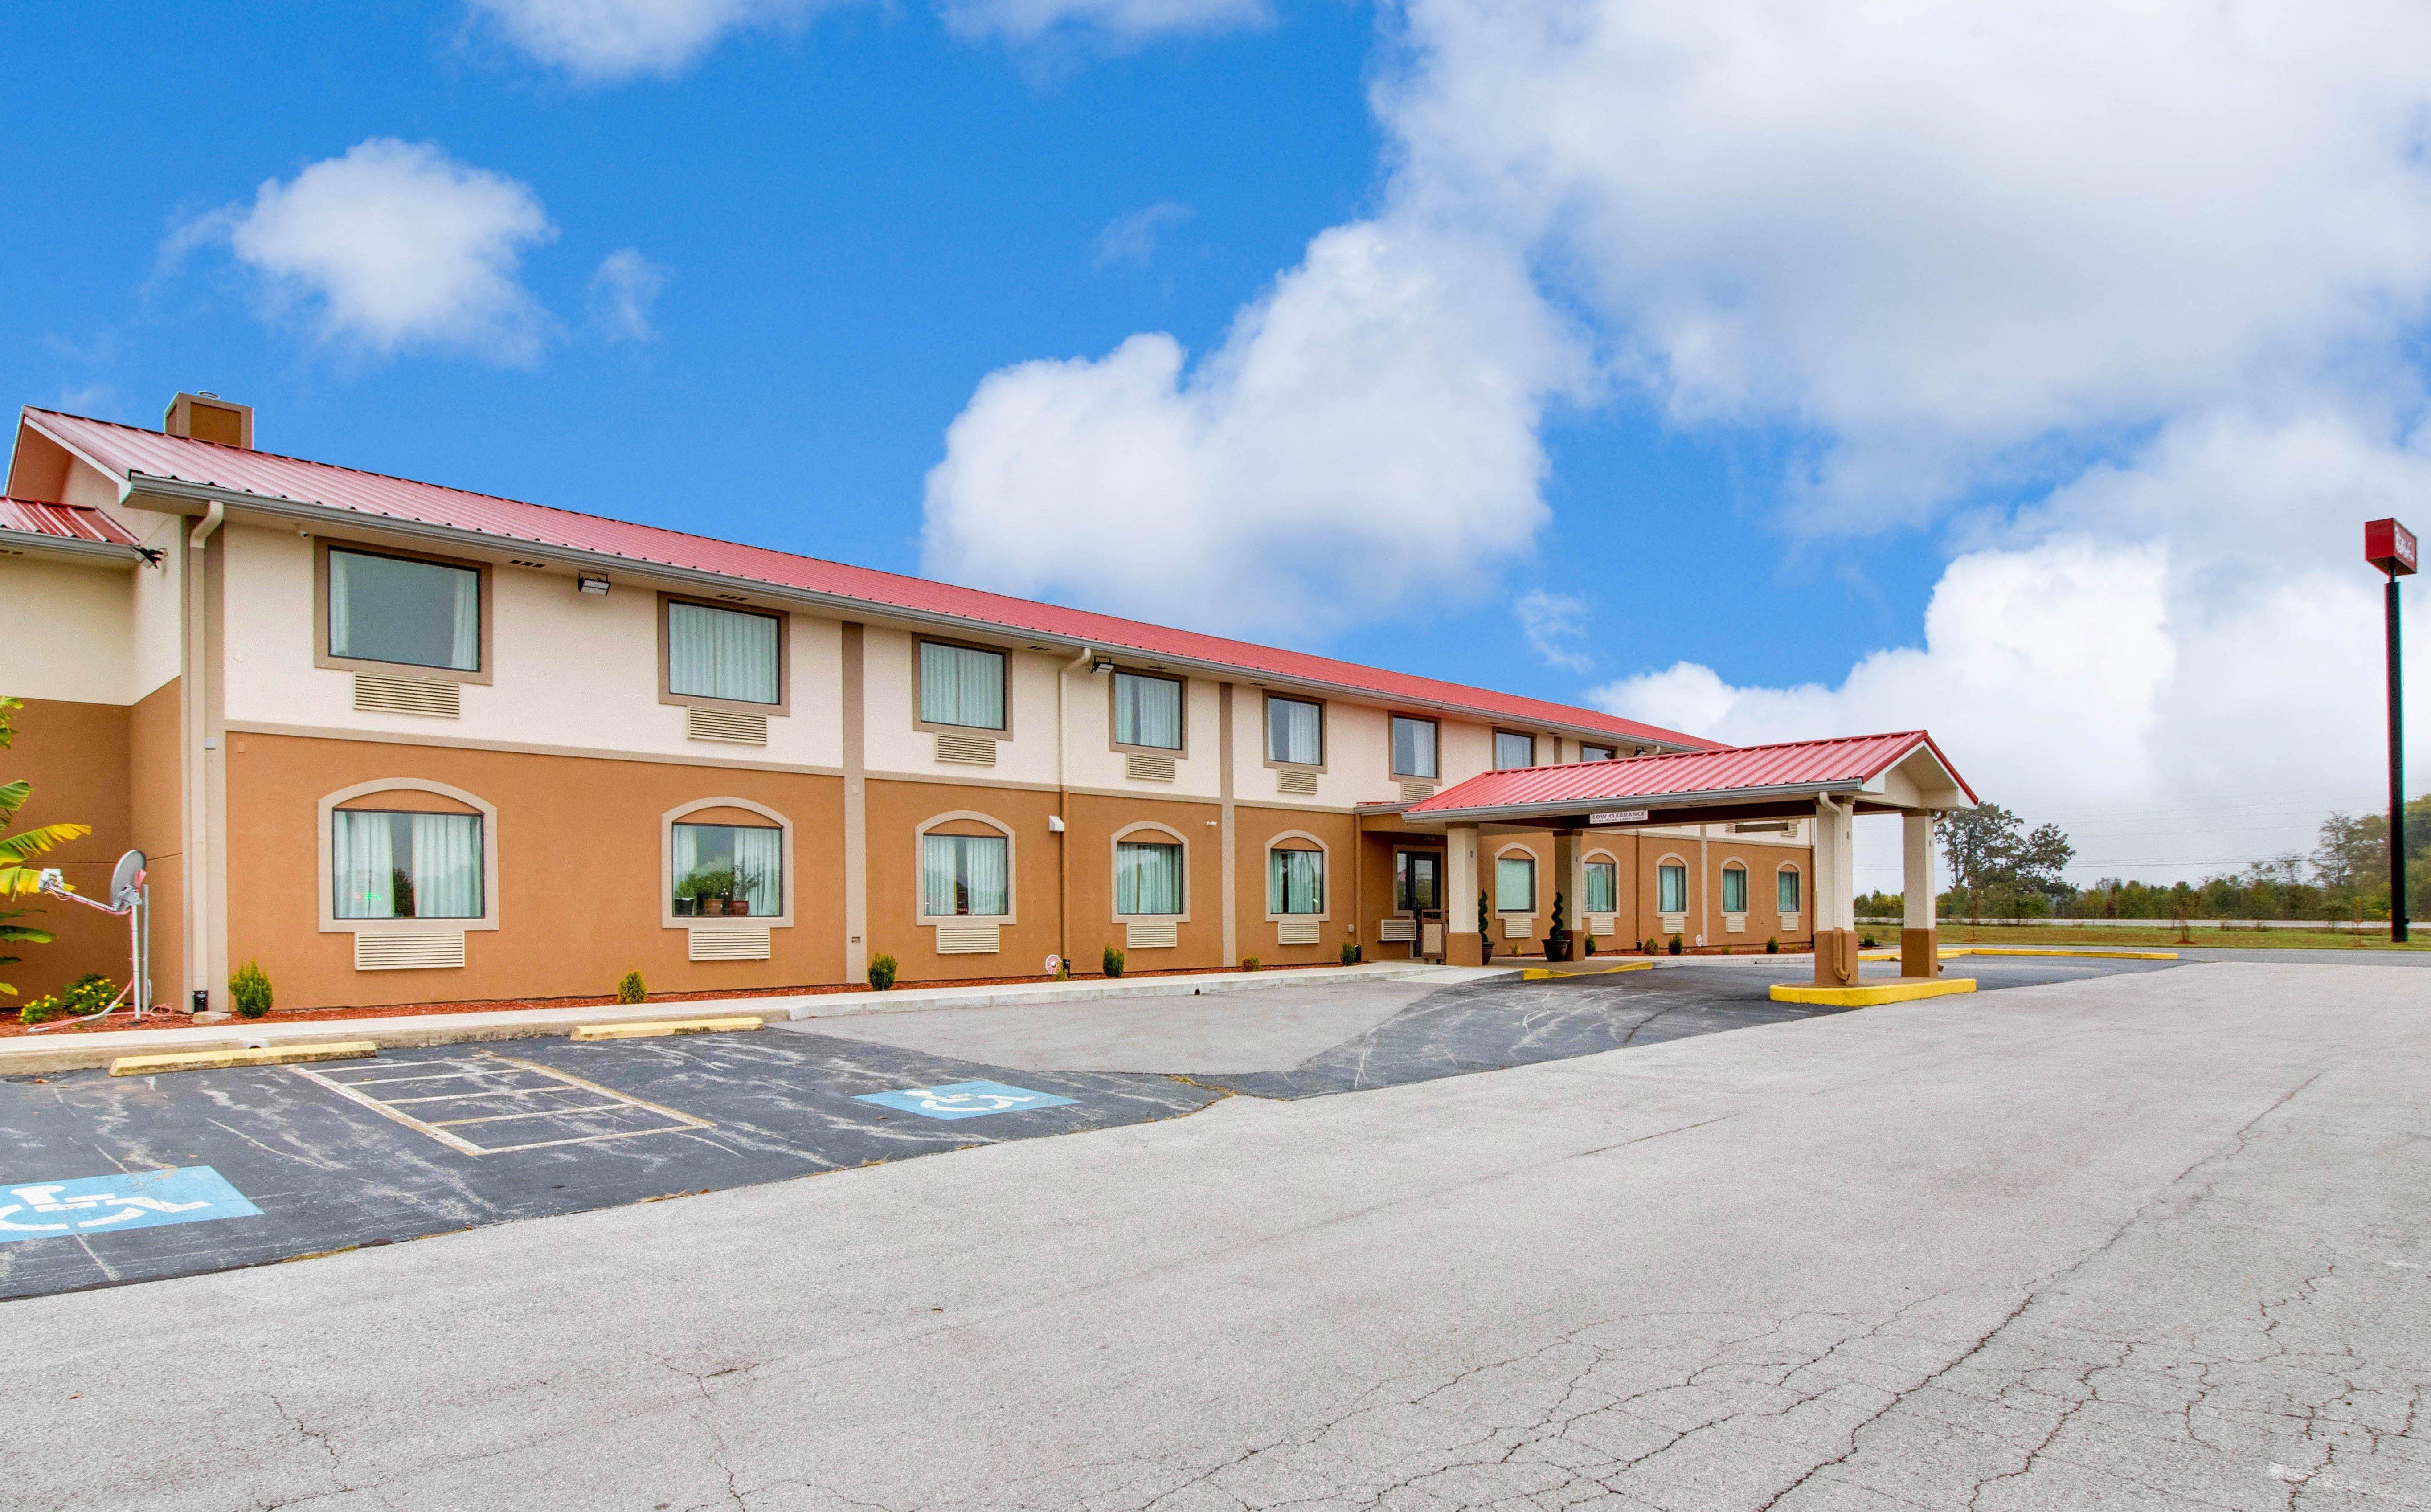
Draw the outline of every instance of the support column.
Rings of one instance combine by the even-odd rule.
[[[1818,798],[1814,858],[1815,884],[1815,982],[1819,986],[1855,985],[1859,976],[1853,911],[1853,799],[1844,808],[1827,797]]]
[[[843,847],[843,884],[846,982],[859,983],[866,979],[870,950],[868,942],[865,761],[865,628],[859,622],[842,624],[841,710],[844,780]]]
[[[1478,826],[1448,826],[1447,831],[1445,916],[1447,964],[1457,966],[1484,966],[1488,961],[1492,943],[1478,931],[1477,900],[1480,894],[1478,864],[1480,834]]]
[[[1939,975],[1936,906],[1936,891],[1931,814],[1912,813],[1903,815],[1904,914],[1901,940],[1901,973],[1903,977],[1930,977]]]
[[[1584,894],[1584,848],[1577,832],[1556,831],[1553,835],[1552,886],[1563,902],[1563,923],[1571,934],[1576,951],[1584,936],[1582,915]]]

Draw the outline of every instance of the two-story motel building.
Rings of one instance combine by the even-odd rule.
[[[1847,743],[1795,747],[1786,805],[1641,776],[1730,752],[1709,742],[1588,710],[271,454],[254,448],[249,407],[180,394],[156,431],[34,409],[22,412],[0,515],[0,599],[8,609],[4,692],[25,701],[7,774],[34,783],[23,822],[77,819],[95,832],[59,853],[72,884],[97,895],[123,848],[149,854],[157,1000],[222,1006],[231,967],[259,960],[286,1008],[597,995],[636,968],[654,990],[741,990],[856,983],[882,952],[908,982],[1037,975],[1052,953],[1093,972],[1107,944],[1125,949],[1132,969],[1333,963],[1353,943],[1371,960],[1540,952],[1558,893],[1572,931],[1612,943],[1681,935],[1686,948],[1807,947],[1814,931],[1816,807],[1823,764]],[[122,927],[81,909],[52,906],[41,922],[60,935],[10,971],[28,993],[93,969],[125,976]],[[1481,775],[1586,764],[1629,776],[1568,783],[1572,808],[1653,792],[1624,813],[1442,809]],[[1912,736],[1864,780],[1920,809],[1965,802]]]

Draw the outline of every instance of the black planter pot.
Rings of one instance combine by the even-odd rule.
[[[1545,942],[1545,957],[1550,962],[1568,962],[1571,960],[1572,937],[1568,932],[1549,933]]]

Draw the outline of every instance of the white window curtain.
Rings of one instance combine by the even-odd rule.
[[[328,553],[328,644],[331,656],[475,671],[480,666],[479,573],[474,569],[334,549]]]
[[[1669,914],[1685,913],[1687,908],[1687,872],[1684,865],[1667,865],[1658,867],[1658,912]]]
[[[1267,703],[1269,728],[1268,759],[1288,764],[1314,765],[1321,764],[1321,706],[1304,701],[1270,697]]]
[[[1182,847],[1177,844],[1124,842],[1116,843],[1116,914],[1121,915],[1163,916],[1182,913]]]
[[[669,688],[673,695],[773,704],[779,701],[779,621],[771,616],[681,603],[668,605]]]
[[[1002,916],[1009,913],[1009,844],[1002,836],[945,835],[931,834],[921,837],[922,883],[921,909],[923,916]]]
[[[1786,869],[1778,873],[1777,890],[1778,911],[1786,914],[1800,912],[1801,900],[1801,875],[1797,870]]]
[[[1726,867],[1722,874],[1721,901],[1723,912],[1733,914],[1747,913],[1747,873],[1742,867]]]
[[[479,818],[470,815],[415,814],[411,816],[414,916],[428,918],[472,918],[482,914],[482,876]]]
[[[1005,657],[1000,653],[923,641],[919,647],[922,722],[998,731],[1005,729]]]
[[[701,865],[702,826],[677,823],[671,827],[670,845],[670,872],[669,886],[671,899],[681,896],[679,890]]]
[[[1535,763],[1535,739],[1530,735],[1497,732],[1495,736],[1495,763],[1497,770],[1532,767]]]
[[[1433,722],[1395,716],[1393,720],[1393,773],[1398,776],[1433,779],[1438,775],[1436,751],[1437,727]]]
[[[1601,914],[1614,912],[1617,907],[1617,866],[1610,863],[1588,863],[1585,868],[1585,901],[1584,912]]]
[[[1270,849],[1268,912],[1279,915],[1323,913],[1324,882],[1324,854],[1317,850]]]
[[[1528,913],[1534,910],[1534,890],[1535,869],[1534,860],[1523,857],[1501,857],[1496,861],[1496,907],[1498,911]]]
[[[1182,747],[1182,684],[1168,680],[1118,672],[1115,674],[1115,734],[1116,743],[1179,750]]]
[[[332,815],[332,867],[335,891],[334,917],[366,919],[395,917],[391,814],[339,810]]]
[[[746,897],[752,915],[769,916],[782,912],[781,830],[761,827],[734,827],[729,829],[738,896]]]

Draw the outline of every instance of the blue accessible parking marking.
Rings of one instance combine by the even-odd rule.
[[[982,1080],[921,1088],[860,1095],[854,1099],[938,1119],[955,1119],[1011,1111],[1073,1104],[1077,1100]]]
[[[209,1166],[0,1186],[0,1242],[44,1237],[72,1236],[230,1218],[260,1216],[261,1211]]]

